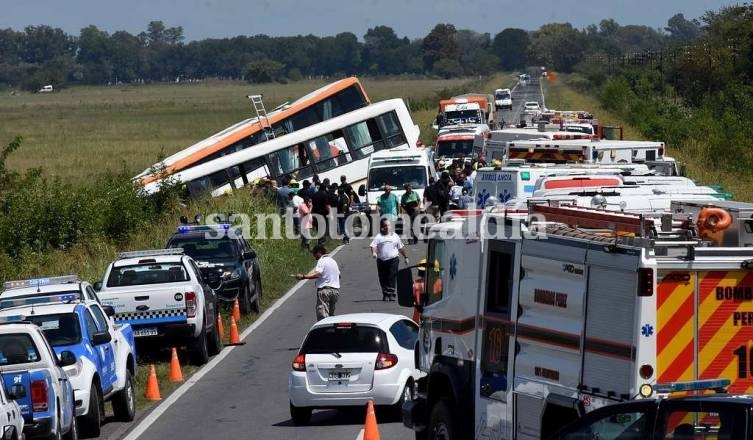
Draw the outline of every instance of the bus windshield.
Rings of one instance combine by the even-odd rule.
[[[418,166],[391,166],[371,169],[368,176],[369,190],[373,191],[382,189],[385,184],[388,184],[394,188],[398,189],[402,189],[405,184],[410,184],[413,189],[421,189],[426,187],[426,167]]]
[[[464,110],[462,111],[452,111],[446,112],[445,117],[446,120],[451,123],[480,123],[481,121],[478,110]]]

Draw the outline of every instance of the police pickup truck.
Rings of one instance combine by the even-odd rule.
[[[95,283],[102,304],[112,306],[115,312],[115,322],[119,324],[129,323],[133,328],[136,339],[161,339],[165,347],[176,345],[187,345],[192,363],[199,365],[205,364],[210,356],[218,353],[222,347],[216,325],[217,298],[214,292],[204,281],[196,262],[179,248],[128,252],[120,253],[118,259],[108,265],[101,282]]]
[[[753,395],[708,394],[668,398],[669,393],[680,393],[696,392],[711,389],[721,392],[731,383],[727,379],[713,379],[687,382],[678,382],[666,384],[644,385],[641,394],[662,393],[662,397],[651,399],[643,399],[604,406],[589,413],[577,421],[557,432],[551,439],[571,440],[578,439],[657,439],[689,440],[702,439],[727,440],[753,440]]]
[[[128,324],[114,325],[107,315],[115,314],[111,307],[103,307],[95,299],[86,299],[85,288],[80,288],[78,293],[56,293],[49,290],[75,284],[78,279],[75,275],[42,279],[16,281],[5,283],[5,287],[21,286],[4,291],[0,296],[0,316],[25,315],[27,320],[39,326],[57,354],[67,350],[76,354],[77,363],[64,368],[75,391],[76,413],[81,431],[89,436],[99,436],[101,423],[104,419],[104,401],[111,401],[115,417],[122,421],[132,421],[135,415],[135,396],[133,379],[136,367],[135,347],[133,331]],[[44,281],[49,287],[47,292],[37,292],[36,286]]]
[[[76,364],[76,355],[67,350],[56,356],[39,327],[25,320],[22,315],[0,319],[0,374],[11,399],[18,403],[24,422],[23,434],[26,439],[45,438],[61,438],[74,440],[78,438],[73,389],[63,368]]]
[[[219,302],[234,302],[237,298],[241,313],[259,312],[262,290],[260,266],[256,252],[242,236],[240,228],[234,228],[226,223],[211,225],[180,225],[167,244],[166,248],[182,248],[186,254],[195,260],[204,278],[216,292]]]

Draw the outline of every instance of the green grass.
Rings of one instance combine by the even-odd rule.
[[[710,147],[700,141],[692,140],[684,145],[668,145],[666,154],[686,164],[687,175],[703,185],[718,184],[723,186],[727,192],[734,194],[735,200],[744,201],[753,201],[753,195],[749,190],[753,185],[753,174],[733,173],[715,166],[702,158],[710,156],[703,150]],[[618,116],[606,110],[596,97],[578,91],[567,86],[567,75],[560,75],[556,81],[544,81],[544,88],[547,108],[570,110],[586,110],[592,112],[602,125],[623,125],[625,139],[646,139],[636,127],[627,124]]]

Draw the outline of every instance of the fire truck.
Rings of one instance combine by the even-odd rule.
[[[621,401],[655,397],[657,384],[706,379],[729,378],[728,393],[753,393],[753,247],[753,204],[717,201],[683,203],[675,200],[672,214],[630,214],[564,206],[532,205],[529,218],[522,224],[486,209],[433,226],[429,243],[424,282],[418,305],[413,302],[411,269],[404,269],[398,273],[399,304],[419,308],[421,316],[415,363],[427,375],[416,383],[415,398],[403,406],[403,423],[416,432],[416,439],[545,439],[563,426],[596,409]]]

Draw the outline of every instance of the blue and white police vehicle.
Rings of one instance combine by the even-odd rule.
[[[65,368],[75,392],[76,414],[79,418],[80,430],[90,436],[98,436],[105,414],[104,403],[111,400],[115,418],[124,421],[132,421],[135,415],[135,395],[133,379],[136,367],[134,334],[129,324],[114,325],[108,315],[115,314],[110,307],[104,307],[95,299],[87,299],[83,292],[62,294],[36,292],[36,287],[41,281],[49,284],[64,282],[68,277],[57,277],[46,279],[26,280],[6,283],[6,287],[23,285],[12,290],[15,296],[6,299],[5,292],[0,295],[0,317],[18,314],[25,315],[27,320],[39,326],[57,354],[67,351],[74,353],[77,359],[76,363]],[[17,291],[25,291],[26,295],[18,295]]]
[[[160,339],[166,348],[177,345],[187,345],[192,363],[199,365],[205,364],[210,356],[218,353],[222,347],[216,325],[217,321],[216,309],[217,299],[214,292],[203,279],[199,268],[194,260],[180,249],[159,249],[120,253],[118,259],[107,265],[98,295],[103,304],[114,307],[115,323],[132,325],[137,340]]]
[[[78,440],[78,430],[75,413],[74,390],[63,368],[76,364],[76,354],[65,349],[57,356],[38,326],[28,321],[22,316],[0,318],[0,374],[8,393],[8,397],[16,401],[20,409],[24,424],[23,435],[26,439],[49,438]]]

